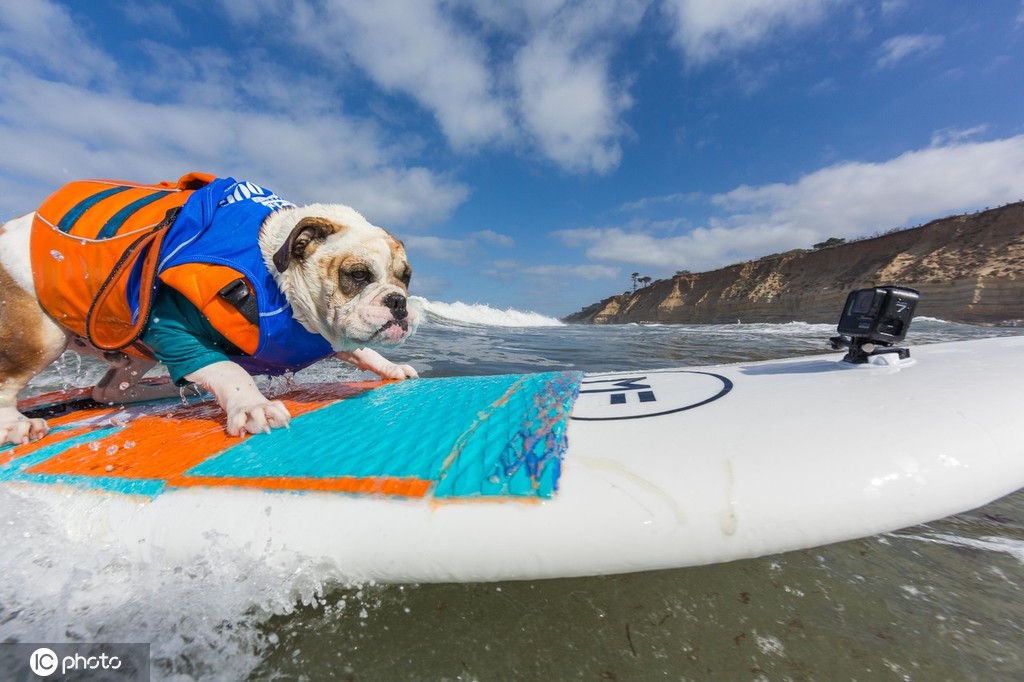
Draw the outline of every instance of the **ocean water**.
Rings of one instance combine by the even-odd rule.
[[[142,563],[84,543],[23,501],[0,491],[0,525],[5,531],[0,559],[0,642],[139,641],[152,643],[153,679],[276,680],[1006,680],[1024,677],[1024,491],[973,511],[906,530],[818,548],[712,566],[602,577],[478,584],[422,585],[349,584],[314,562],[282,569],[239,558],[212,543],[210,554],[192,565]],[[826,352],[831,325],[791,324],[568,326],[534,313],[421,301],[428,317],[414,338],[388,356],[415,365],[424,377],[570,369],[593,371],[705,365]],[[974,327],[918,317],[906,342],[911,345],[1024,333],[1019,329]],[[70,353],[32,384],[35,391],[95,383],[104,369],[97,363]],[[297,374],[293,382],[342,381],[363,376],[340,363],[326,362]]]

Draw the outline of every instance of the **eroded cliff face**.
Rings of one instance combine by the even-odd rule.
[[[834,323],[850,290],[876,285],[897,284],[918,289],[922,294],[916,315],[977,324],[997,324],[1024,319],[1024,201],[975,214],[940,219],[920,227],[817,251],[798,250],[703,273],[678,275],[668,280],[659,280],[634,293],[614,296],[564,318],[569,322],[596,323],[654,322],[673,323],[789,322],[796,321]]]

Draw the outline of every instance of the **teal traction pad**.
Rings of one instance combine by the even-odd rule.
[[[247,439],[189,470],[187,475],[219,477],[382,477],[413,478],[435,482],[431,496],[442,499],[481,496],[550,497],[556,492],[567,445],[566,426],[584,374],[580,372],[556,372],[537,374],[414,380],[389,384],[294,418],[289,428]]]

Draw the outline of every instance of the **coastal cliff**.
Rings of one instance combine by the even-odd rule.
[[[909,286],[922,292],[916,315],[975,324],[1002,324],[1024,319],[1024,201],[977,213],[948,217],[917,227],[857,241],[810,250],[799,249],[702,273],[680,273],[670,279],[656,281],[632,293],[613,296],[564,318],[566,322],[599,324],[637,322],[681,323],[790,322],[834,323],[851,289],[888,284]]]

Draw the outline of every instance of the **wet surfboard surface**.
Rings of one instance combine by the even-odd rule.
[[[913,347],[911,359],[850,367],[833,355],[715,366],[597,374],[567,372],[295,386],[280,395],[294,417],[290,428],[238,439],[225,434],[222,411],[209,399],[185,405],[177,400],[129,406],[90,405],[85,391],[36,399],[31,409],[48,411],[52,433],[35,443],[0,449],[0,490],[53,517],[75,536],[122,549],[144,561],[175,561],[203,555],[213,545],[278,563],[303,557],[331,563],[344,578],[400,582],[524,579],[622,572],[711,563],[820,545],[913,525],[975,508],[1024,485],[1024,336]]]
[[[294,417],[289,428],[239,439],[224,432],[224,415],[212,400],[190,405],[174,400],[124,407],[102,406],[85,399],[83,391],[43,396],[29,414],[50,415],[51,433],[35,443],[0,450],[0,480],[59,485],[154,497],[171,489],[199,486],[390,495],[419,498],[429,495],[441,499],[476,496],[551,497],[557,488],[569,412],[578,392],[582,373],[559,373],[430,379],[397,383],[374,382],[299,386],[279,396]]]

